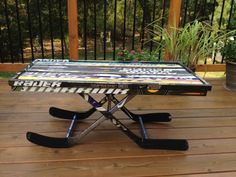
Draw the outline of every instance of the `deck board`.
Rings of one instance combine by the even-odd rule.
[[[208,173],[226,171],[235,171],[236,156],[236,152],[232,154],[222,154],[200,155],[182,156],[166,157],[168,156],[160,157],[132,157],[112,159],[83,159],[81,160],[73,159],[70,161],[46,162],[42,162],[32,163],[34,162],[25,163],[11,164],[11,166],[8,164],[0,164],[0,170],[3,176],[11,176],[16,174],[16,176],[26,176],[24,177],[32,176],[36,177],[40,176],[55,176],[53,175],[62,176],[65,174],[68,176],[95,176],[97,177],[112,176],[116,177],[121,176],[125,177],[132,176],[136,177],[147,176],[164,176],[178,174],[176,175],[191,174],[197,174]]]
[[[187,138],[190,146],[189,150],[184,152],[161,150],[148,150],[140,149],[108,121],[103,124],[82,140],[81,144],[68,149],[55,149],[45,148],[32,144],[26,140],[25,135],[26,131],[32,131],[53,136],[63,136],[67,127],[69,122],[52,118],[48,113],[48,109],[51,105],[73,110],[85,110],[91,107],[79,97],[69,94],[60,94],[59,98],[57,94],[15,93],[11,92],[6,80],[1,79],[0,82],[0,177],[18,176],[22,176],[26,177],[31,176],[71,176],[90,177],[94,176],[98,177],[109,176],[139,177],[154,176],[195,177],[199,176],[208,177],[218,177],[222,176],[227,177],[236,176],[236,92],[231,92],[225,89],[223,80],[210,80],[209,82],[214,85],[212,91],[205,97],[161,96],[154,97],[150,96],[139,96],[126,105],[136,113],[161,112],[171,112],[174,121],[167,123],[148,123],[146,125],[151,137],[164,138]],[[124,114],[119,111],[116,114],[127,126],[138,133],[137,124],[127,119]],[[82,129],[94,121],[99,114],[96,113],[88,120],[81,122],[79,128]]]

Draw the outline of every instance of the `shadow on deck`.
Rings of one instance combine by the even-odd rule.
[[[25,135],[27,131],[37,132],[45,135],[64,136],[67,127],[70,122],[53,119],[48,113],[48,107],[55,106],[72,110],[85,110],[90,107],[78,96],[67,94],[11,93],[6,80],[0,80],[0,177],[21,176],[27,177],[56,176],[65,176],[69,177],[78,176],[115,177],[120,176],[124,177],[147,176],[186,176],[193,177],[197,176],[210,177],[217,176],[231,177],[236,176],[236,92],[227,91],[223,86],[223,80],[212,80],[208,81],[213,85],[213,90],[205,97],[161,96],[138,96],[126,105],[135,112],[169,111],[173,117],[172,123],[149,123],[146,125],[151,137],[162,138],[184,138],[188,139],[190,146],[189,150],[184,152],[161,150],[147,150],[141,149],[132,142],[108,121],[105,122],[93,132],[83,139],[81,144],[68,149],[53,149],[45,148],[32,144],[26,140]],[[127,126],[136,131],[138,125],[127,119],[120,111],[115,114],[125,122]],[[79,125],[79,129],[85,128],[99,114],[94,114],[90,120],[83,121]]]

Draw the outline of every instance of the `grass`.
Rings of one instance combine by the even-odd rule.
[[[196,72],[196,76],[197,75],[202,78],[216,78],[220,79],[221,77],[221,79],[225,78],[225,72]]]
[[[8,79],[12,77],[17,73],[13,72],[0,72],[0,79]]]

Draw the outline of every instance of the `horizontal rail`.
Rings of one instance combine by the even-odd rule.
[[[22,71],[25,67],[26,69],[27,63],[14,63],[16,64],[8,63],[3,63],[5,64],[0,64],[0,72],[17,72]]]

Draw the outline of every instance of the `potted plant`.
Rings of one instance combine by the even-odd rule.
[[[222,48],[221,51],[221,53],[226,61],[226,87],[231,90],[236,90],[236,40],[232,37],[231,37]]]
[[[116,60],[123,61],[131,61],[135,62],[142,61],[157,61],[158,57],[156,57],[155,53],[150,53],[149,51],[143,50],[139,48],[140,49],[134,50],[129,50],[131,51],[124,49],[126,50],[119,50],[117,51]]]
[[[171,27],[170,30],[159,26],[155,21],[146,28],[153,37],[152,40],[159,46],[156,50],[161,50],[165,52],[165,56],[169,56],[169,60],[179,61],[189,68],[193,68],[197,64],[199,60],[204,61],[210,56],[212,55],[213,51],[220,49],[222,46],[222,42],[227,36],[234,32],[226,32],[222,30],[216,29],[204,22],[200,22],[196,20],[196,21],[187,24],[183,27],[178,28],[174,27]]]

